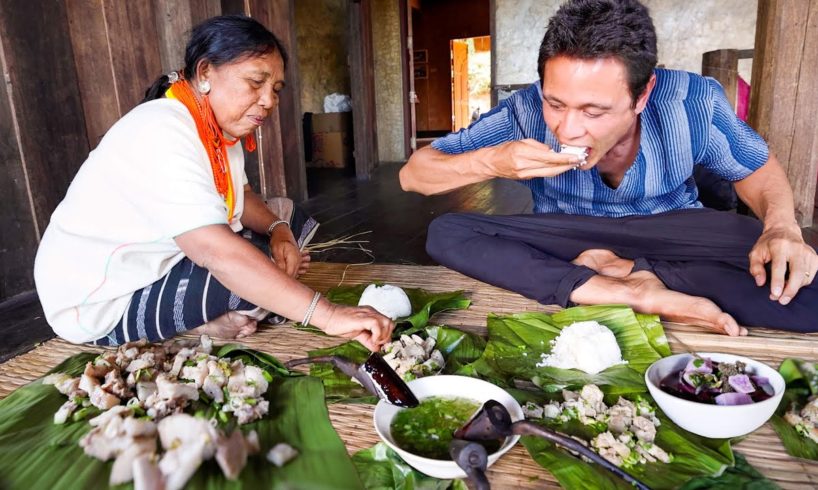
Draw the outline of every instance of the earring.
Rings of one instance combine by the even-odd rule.
[[[199,82],[199,89],[200,93],[204,94],[208,94],[211,89],[211,87],[209,81],[205,80]]]

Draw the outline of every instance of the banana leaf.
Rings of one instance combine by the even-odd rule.
[[[691,480],[679,489],[681,490],[775,490],[780,488],[778,485],[771,481],[749,464],[744,456],[738,453],[734,453],[736,462],[735,466],[731,467],[724,471],[720,476],[704,477],[698,477]]]
[[[781,440],[788,454],[795,457],[813,460],[818,460],[818,444],[798,432],[795,427],[787,422],[784,418],[784,414],[794,408],[797,412],[801,409],[811,396],[818,396],[818,364],[810,363],[806,361],[791,358],[784,361],[778,369],[786,383],[786,390],[775,414],[770,420],[771,424]]]
[[[456,291],[440,293],[436,293],[417,288],[403,288],[409,298],[413,313],[407,317],[397,319],[393,338],[397,338],[401,333],[414,333],[421,330],[427,326],[432,316],[437,313],[446,310],[469,308],[471,301],[464,296],[463,291]],[[352,306],[357,306],[364,289],[370,284],[361,284],[353,286],[338,286],[327,292],[326,298],[335,303]],[[313,326],[305,326],[298,323],[295,328],[322,334],[322,331]]]
[[[238,481],[226,480],[214,460],[204,462],[185,488],[231,489],[250,488],[314,488],[318,489],[363,488],[343,443],[330,423],[324,400],[322,385],[319,381],[305,376],[293,377],[275,376],[266,395],[271,402],[270,414],[260,421],[243,426],[244,430],[257,430],[263,452],[250,458]],[[107,487],[113,461],[104,462],[85,456],[77,441],[91,428],[86,420],[62,425],[53,425],[53,415],[66,399],[54,387],[37,380],[15,391],[0,403],[0,489],[83,489]],[[300,455],[282,468],[277,468],[266,460],[263,454],[278,442],[286,442],[298,450]],[[86,353],[71,357],[52,370],[77,376],[95,355]],[[117,488],[133,488],[129,483]]]
[[[631,468],[628,472],[653,489],[677,488],[692,478],[700,476],[717,476],[735,463],[729,440],[706,439],[687,432],[675,425],[661,413],[657,411],[661,424],[658,428],[655,443],[672,455],[674,459],[669,463],[648,463]],[[594,464],[586,462],[540,438],[526,436],[520,440],[534,460],[553,475],[564,488],[587,488],[624,489],[631,488],[628,484]],[[592,426],[585,426],[575,421],[549,426],[561,432],[588,440],[598,433],[599,429]]]
[[[440,480],[423,474],[414,469],[403,461],[400,456],[383,443],[377,443],[375,446],[359,451],[353,455],[352,459],[357,469],[360,478],[367,490],[467,490],[465,483],[460,480]]]
[[[430,336],[436,339],[435,349],[439,349],[447,363],[442,372],[446,374],[465,374],[461,371],[470,363],[480,357],[486,344],[485,340],[480,336],[449,327],[443,326],[432,326],[416,333],[423,338]],[[348,403],[377,403],[377,398],[368,393],[363,387],[335,369],[330,364],[322,363],[311,364],[310,375],[323,381],[328,402],[333,403],[341,402]],[[309,357],[333,355],[340,355],[348,358],[358,363],[364,362],[371,352],[355,340],[333,347],[309,351]]]
[[[260,351],[249,349],[239,344],[226,344],[219,349],[215,355],[219,357],[228,357],[242,360],[246,364],[252,364],[263,368],[271,374],[288,377],[291,376],[300,376],[301,374],[297,372],[290,372],[278,359],[271,355]]]
[[[555,392],[568,387],[577,387],[591,383],[598,385],[604,392],[613,394],[636,393],[647,391],[643,377],[646,370],[652,363],[669,353],[669,347],[661,324],[656,316],[635,314],[628,306],[608,305],[569,308],[553,314],[537,313],[524,313],[509,315],[490,314],[488,318],[489,340],[482,357],[469,369],[478,375],[494,380],[502,380],[507,386],[514,379],[530,380],[546,392]],[[552,367],[537,367],[543,355],[551,352],[551,341],[557,337],[563,328],[575,322],[595,320],[608,327],[614,334],[627,364],[613,366],[595,375],[591,375],[578,370],[571,370]]]

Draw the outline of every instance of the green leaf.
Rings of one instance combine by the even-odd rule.
[[[359,451],[352,458],[364,487],[369,490],[467,490],[466,485],[460,480],[439,480],[423,474],[414,469],[402,460],[396,453],[383,443],[379,443],[372,447]]]
[[[772,490],[780,488],[778,485],[768,479],[749,464],[741,454],[735,453],[736,465],[725,470],[720,476],[707,476],[697,477],[691,480],[679,489],[681,490]]]
[[[453,328],[442,326],[433,326],[416,333],[423,338],[430,336],[436,339],[435,348],[441,351],[446,363],[442,372],[446,374],[465,374],[460,371],[466,366],[479,358],[482,353],[486,343],[482,337]],[[377,398],[371,395],[359,384],[353,381],[349,377],[337,370],[330,363],[315,363],[310,366],[310,375],[321,379],[324,383],[328,402],[333,403],[342,402],[349,403],[377,403]],[[357,363],[363,363],[371,352],[355,340],[333,347],[309,351],[309,357],[336,355],[344,356]]]
[[[811,363],[806,361],[791,358],[784,360],[778,369],[784,379],[786,384],[785,392],[775,414],[769,421],[781,440],[788,454],[795,457],[813,460],[818,460],[818,444],[798,432],[795,427],[784,419],[784,414],[792,409],[799,411],[807,403],[810,398],[818,393],[818,364]]]
[[[407,317],[396,319],[396,328],[392,338],[396,338],[402,333],[412,333],[424,328],[434,314],[446,310],[469,308],[471,301],[464,296],[463,291],[436,293],[417,288],[403,288],[410,301],[413,313]],[[361,284],[353,286],[339,286],[328,291],[326,298],[332,302],[356,307],[364,290],[370,284]]]
[[[262,447],[262,453],[250,457],[238,481],[231,482],[225,479],[215,462],[210,461],[202,465],[186,487],[190,489],[297,488],[331,489],[340,488],[363,488],[344,445],[330,423],[320,381],[307,377],[276,377],[268,389],[267,398],[271,401],[269,415],[260,421],[243,426],[244,430],[257,430]],[[0,482],[0,488],[48,488],[71,489],[106,488],[113,462],[102,462],[85,455],[77,442],[90,428],[87,421],[57,425],[53,424],[53,415],[66,398],[53,387],[37,380],[15,391],[0,402]],[[300,455],[281,469],[266,461],[265,453],[278,442],[286,442],[298,450]],[[77,376],[95,355],[86,353],[69,358],[52,371]]]
[[[728,440],[707,439],[688,433],[674,424],[661,413],[656,412],[662,422],[657,431],[655,443],[672,455],[674,459],[669,463],[648,463],[631,468],[629,473],[653,489],[676,488],[694,477],[720,475],[725,468],[734,464],[732,451]],[[555,476],[564,488],[617,488],[626,489],[631,487],[623,481],[596,465],[582,460],[540,438],[525,436],[521,441],[535,461]],[[580,437],[586,440],[591,439],[596,432],[592,427],[573,422],[552,427],[566,434]]]
[[[526,313],[507,315],[490,314],[488,318],[489,341],[482,357],[471,369],[490,379],[519,379],[530,380],[547,392],[555,392],[567,387],[577,387],[591,383],[596,384],[607,393],[618,394],[644,392],[646,388],[643,377],[645,370],[665,353],[667,340],[659,322],[653,317],[645,315],[637,316],[629,307],[614,305],[569,308],[553,314],[537,313]],[[543,355],[551,352],[551,341],[555,339],[564,327],[576,322],[592,320],[598,322],[609,328],[614,334],[627,364],[613,366],[595,375],[591,375],[578,370],[569,370],[552,367],[537,367]]]
[[[247,348],[239,344],[226,344],[219,349],[215,355],[219,357],[228,357],[236,359],[240,359],[246,364],[251,364],[265,369],[269,374],[281,376],[301,376],[301,373],[289,371],[278,359],[271,355],[266,353]]]
[[[337,370],[329,363],[315,363],[310,365],[310,376],[320,379],[324,385],[327,402],[332,403],[342,402],[349,403],[376,403],[378,399],[367,391],[359,384],[355,382],[348,376]],[[309,351],[308,357],[340,355],[360,364],[365,361],[371,352],[357,341],[350,341],[337,346]]]

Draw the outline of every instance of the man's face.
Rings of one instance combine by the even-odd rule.
[[[623,63],[612,58],[587,60],[559,56],[548,60],[545,65],[543,77],[543,115],[548,126],[562,145],[588,147],[587,165],[579,168],[586,170],[596,165],[602,157],[631,131],[639,113],[644,109],[649,91],[639,98],[635,107],[628,86],[626,69]]]

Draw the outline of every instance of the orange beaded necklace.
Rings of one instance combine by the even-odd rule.
[[[202,104],[197,98],[190,83],[186,80],[179,78],[166,92],[166,97],[178,100],[185,105],[195,122],[199,137],[204,146],[210,161],[215,186],[217,191],[223,198],[227,207],[227,215],[228,223],[232,220],[235,206],[235,194],[227,152],[227,148],[236,144],[239,140],[229,141],[224,135],[216,120],[210,104],[208,95],[202,94]],[[252,133],[245,137],[245,148],[252,153],[257,147]]]

